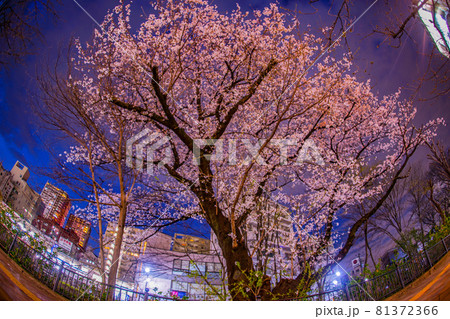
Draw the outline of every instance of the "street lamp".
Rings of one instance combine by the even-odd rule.
[[[338,277],[342,274],[338,271],[336,273],[337,278]]]
[[[150,266],[149,268],[148,266],[144,268],[145,278],[145,285],[144,290],[148,296],[148,290],[147,286],[150,281],[149,275],[150,271]]]

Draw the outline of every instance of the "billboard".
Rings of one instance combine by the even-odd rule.
[[[59,239],[58,243],[60,247],[68,251],[68,252],[72,252],[71,251],[73,244],[70,240],[65,238],[61,236]]]

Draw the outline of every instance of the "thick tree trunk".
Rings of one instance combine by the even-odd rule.
[[[256,275],[252,259],[240,228],[236,228],[236,241],[237,245],[233,245],[231,222],[217,205],[212,188],[207,179],[200,179],[203,183],[201,190],[197,190],[196,194],[199,199],[207,221],[216,235],[222,254],[225,259],[229,292],[233,300],[271,300],[275,298],[294,298],[298,296],[298,287],[303,282],[305,286],[303,290],[308,290],[313,283],[311,274],[304,272],[294,279],[281,279],[277,286],[272,289],[271,284],[270,277],[266,275],[263,276],[261,285],[256,286],[251,284],[249,278]]]
[[[211,213],[208,214],[214,232],[216,236],[224,258],[226,263],[227,276],[228,282],[228,289],[233,300],[255,300],[256,296],[247,290],[248,281],[246,275],[249,276],[253,269],[253,263],[239,229],[236,234],[237,238],[237,247],[233,248],[233,240],[231,236],[231,224],[227,218],[219,211],[216,213],[216,206],[210,202],[205,205]]]

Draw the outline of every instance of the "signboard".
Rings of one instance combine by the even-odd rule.
[[[359,258],[356,258],[352,260],[352,264],[353,268],[355,268],[359,266],[360,266],[360,262]]]
[[[182,298],[187,296],[187,292],[172,290],[171,292],[171,296],[177,298]]]
[[[59,239],[58,244],[59,242],[60,247],[68,251],[68,252],[72,252],[71,251],[73,244],[71,241],[61,236]]]

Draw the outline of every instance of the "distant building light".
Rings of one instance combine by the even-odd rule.
[[[333,280],[333,284],[336,285],[338,284],[338,281],[337,280]]]

